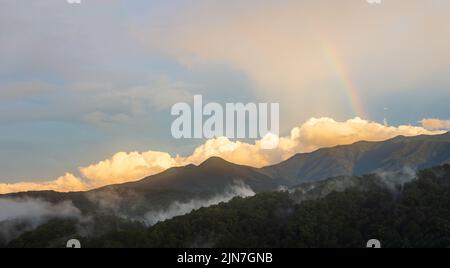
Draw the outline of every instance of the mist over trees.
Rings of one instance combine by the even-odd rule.
[[[340,192],[332,192],[323,198],[298,201],[293,192],[283,191],[264,192],[248,198],[236,197],[230,202],[196,210],[189,214],[158,223],[149,227],[142,224],[110,217],[96,219],[98,225],[109,226],[110,231],[103,230],[99,233],[91,232],[84,236],[78,231],[79,223],[66,219],[51,221],[9,243],[8,247],[39,247],[62,246],[63,238],[76,237],[82,241],[83,247],[251,247],[365,247],[367,240],[374,238],[380,240],[383,247],[450,247],[450,164],[418,172],[417,179],[402,185],[397,185],[395,189],[387,187],[377,187],[369,176],[365,179],[370,187],[351,187]]]

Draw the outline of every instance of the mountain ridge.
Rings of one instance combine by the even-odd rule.
[[[384,177],[369,174],[362,177],[342,177],[304,184],[289,190],[260,193],[248,198],[235,198],[229,201],[194,210],[187,214],[161,221],[153,225],[127,221],[117,216],[93,218],[100,228],[92,226],[91,221],[79,221],[68,219],[54,219],[43,224],[33,230],[22,233],[9,240],[2,241],[4,247],[65,247],[68,237],[75,237],[82,241],[83,247],[94,248],[140,247],[145,248],[226,248],[230,247],[253,248],[359,248],[366,247],[367,241],[375,237],[386,248],[448,248],[450,244],[450,209],[450,164],[419,171],[413,178],[406,174],[406,181],[396,174],[389,174]],[[80,224],[87,228],[92,228],[92,232],[80,232]]]
[[[140,180],[119,184],[109,185],[87,191],[65,193],[50,191],[33,191],[0,195],[3,198],[41,198],[52,201],[73,200],[82,207],[91,207],[90,196],[98,196],[108,195],[119,196],[128,203],[132,202],[136,195],[143,196],[153,202],[167,205],[175,201],[181,201],[196,197],[207,197],[224,191],[237,182],[242,182],[256,192],[273,190],[283,186],[292,187],[301,183],[317,181],[340,176],[355,176],[386,171],[400,171],[407,167],[415,170],[450,163],[450,132],[438,135],[421,135],[409,137],[399,136],[383,141],[359,141],[352,144],[319,149],[310,153],[299,153],[277,164],[260,168],[235,164],[218,157],[212,157],[197,165],[190,164],[186,166],[170,168],[160,173],[146,177]]]
[[[422,169],[443,164],[450,163],[450,132],[438,135],[421,135],[409,137],[399,136],[383,141],[360,141],[347,145],[340,145],[332,147],[319,149],[309,153],[299,153],[280,163],[260,168],[261,172],[266,174],[275,179],[280,178],[290,181],[291,184],[297,184],[301,182],[314,181],[339,176],[346,176],[367,174],[382,171],[397,171],[407,167],[414,169]]]

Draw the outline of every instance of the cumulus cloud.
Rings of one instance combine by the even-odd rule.
[[[105,160],[89,166],[80,168],[80,172],[87,178],[88,178],[92,186],[100,186],[108,184],[127,182],[127,181],[134,180],[163,171],[171,167],[184,164],[184,161],[173,158],[169,153],[154,151],[142,152],[144,153],[134,152],[129,153],[123,152],[116,153],[111,159]]]
[[[63,192],[76,191],[81,191],[89,189],[83,179],[78,178],[70,173],[66,173],[65,175],[58,178],[56,180],[44,182],[31,182],[7,183],[0,183],[0,193],[6,193],[26,191],[30,191],[51,190]]]
[[[311,118],[303,124],[291,130],[290,135],[279,137],[279,144],[275,149],[267,150],[264,145],[264,139],[255,141],[253,144],[239,141],[233,141],[225,137],[220,137],[208,140],[196,148],[190,156],[173,156],[168,153],[156,151],[138,152],[118,152],[110,158],[80,169],[81,179],[69,173],[53,181],[38,183],[25,182],[9,184],[0,184],[0,193],[6,193],[33,190],[77,191],[91,189],[107,185],[137,180],[160,172],[172,167],[190,164],[198,164],[213,156],[217,156],[234,163],[259,167],[277,163],[288,158],[296,153],[313,151],[320,148],[349,144],[362,140],[371,141],[382,141],[399,135],[412,136],[423,134],[431,135],[444,133],[444,131],[436,130],[429,130],[423,127],[408,125],[392,126],[362,119],[357,117],[346,121],[340,122],[330,118]]]
[[[339,122],[329,118],[312,118],[301,126],[293,129],[290,136],[286,138],[281,138],[280,145],[282,150],[290,153],[301,152],[307,152],[315,150],[319,148],[353,143],[360,140],[373,141],[382,141],[399,135],[410,136],[425,134],[431,135],[444,133],[440,131],[432,131],[416,126],[409,125],[391,126],[357,118],[351,119],[343,122]]]
[[[406,10],[403,1],[394,1],[376,10],[364,1],[349,1],[343,4],[338,1],[257,1],[209,1],[199,0],[189,5],[159,5],[149,1],[150,5],[131,5],[130,9],[140,12],[117,12],[124,8],[119,1],[109,1],[106,10],[103,1],[92,1],[75,9],[63,1],[58,6],[51,0],[41,0],[22,4],[17,1],[1,1],[0,22],[0,73],[27,80],[19,83],[3,82],[0,86],[0,97],[6,104],[0,106],[0,119],[5,129],[20,122],[33,123],[37,120],[56,121],[60,130],[59,122],[83,121],[98,126],[116,126],[121,130],[105,129],[116,135],[130,138],[130,134],[159,127],[155,111],[165,109],[175,102],[184,101],[194,91],[190,83],[205,86],[205,96],[213,88],[207,83],[210,79],[226,88],[233,88],[243,80],[238,93],[250,94],[245,90],[253,90],[256,98],[281,104],[285,113],[297,115],[282,118],[281,125],[293,126],[313,115],[331,114],[341,118],[353,116],[347,96],[348,80],[353,83],[362,100],[387,92],[414,89],[444,103],[449,94],[431,91],[449,87],[448,65],[450,56],[450,27],[441,27],[449,24],[449,1],[435,1],[431,4],[416,0],[410,1]],[[230,141],[225,138],[214,139],[197,148],[192,155],[179,158],[173,155],[159,156],[165,164],[153,164],[145,154],[154,155],[153,151],[146,153],[122,153],[107,160],[82,168],[77,179],[73,174],[70,182],[58,180],[40,183],[0,184],[0,192],[7,192],[34,189],[54,189],[63,191],[85,189],[109,183],[119,183],[159,172],[167,167],[199,162],[212,155],[220,155],[228,160],[251,165],[265,165],[280,161],[296,152],[312,150],[319,147],[357,140],[358,135],[324,140],[325,133],[312,137],[305,135],[311,131],[298,126],[291,136],[283,137],[278,150],[262,151],[259,141],[254,144]],[[14,154],[3,153],[3,172],[16,160]],[[33,80],[37,77],[50,78],[58,77],[57,87]],[[227,79],[218,80],[210,74],[215,72],[211,66],[227,67],[218,71]],[[25,103],[22,97],[39,96],[39,102]],[[404,94],[390,94],[382,98],[395,101]],[[295,139],[296,132],[306,133],[300,142]],[[50,147],[55,141],[50,137],[42,146]],[[20,133],[34,133],[34,127],[28,127]],[[35,166],[44,166],[48,163],[41,158]],[[53,134],[54,138],[63,140],[65,135]],[[46,16],[34,17],[35,9]],[[111,137],[105,137],[104,143],[111,142]],[[16,150],[23,154],[29,148]],[[157,77],[165,73],[168,79]],[[408,101],[422,102],[408,97]],[[38,141],[27,136],[27,140]],[[65,152],[74,148],[68,146]],[[100,14],[103,19],[98,23]]]
[[[440,130],[438,129],[445,130],[450,130],[450,120],[431,119],[423,119],[421,122],[423,127],[427,129],[434,130]]]

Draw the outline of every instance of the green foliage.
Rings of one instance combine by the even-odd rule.
[[[58,244],[64,245],[67,241],[66,239],[64,243],[64,238],[69,237],[76,234],[76,220],[69,220],[53,219],[51,220],[32,231],[25,233],[18,238],[9,243],[8,247],[17,248],[37,248],[56,247],[60,246]]]
[[[408,183],[395,192],[380,187],[365,191],[353,188],[342,192],[333,192],[324,198],[296,203],[289,192],[264,192],[250,198],[235,198],[231,202],[197,210],[187,215],[177,217],[147,228],[135,223],[100,235],[93,235],[81,238],[84,247],[250,247],[255,248],[278,247],[364,247],[369,239],[375,238],[381,241],[383,247],[450,247],[450,166],[446,165],[420,172],[418,180]],[[35,231],[26,234],[10,244],[12,246],[35,246],[36,239],[46,239],[66,235],[74,230],[67,227],[55,226],[51,228],[39,228]]]

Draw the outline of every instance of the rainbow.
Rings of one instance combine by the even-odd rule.
[[[342,87],[349,101],[349,103],[355,116],[365,119],[369,118],[364,106],[364,102],[362,101],[356,86],[352,80],[350,75],[348,69],[335,46],[327,39],[322,37],[321,45],[327,59],[329,59],[330,63],[335,70],[337,75],[339,79],[342,84]]]

